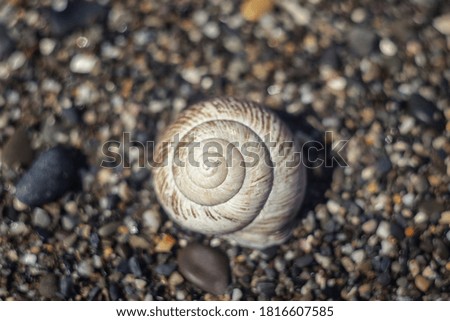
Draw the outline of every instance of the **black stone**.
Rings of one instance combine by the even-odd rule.
[[[155,270],[156,273],[164,276],[168,276],[176,269],[177,265],[174,263],[169,263],[165,264],[161,264],[156,267]]]
[[[80,28],[87,27],[98,22],[104,20],[108,12],[108,8],[93,1],[83,1],[78,0],[74,1],[70,1],[65,9],[61,12],[50,9],[44,10],[44,15],[48,20],[49,27],[52,34],[56,36],[62,36]]]
[[[314,261],[314,258],[310,255],[308,254],[303,256],[299,258],[297,258],[294,262],[294,266],[298,267],[299,268],[303,268],[312,265]]]
[[[351,50],[358,55],[362,57],[368,56],[374,50],[377,43],[377,37],[376,33],[369,29],[364,27],[355,27],[348,33],[348,44]]]
[[[218,249],[209,247],[198,243],[192,243],[179,251],[177,259],[178,260],[179,270],[187,280],[191,282],[203,290],[217,295],[222,294],[225,292],[230,281],[230,271],[229,260],[225,253]]]
[[[133,274],[137,277],[142,277],[143,275],[141,265],[138,258],[134,256],[129,259],[128,264],[130,270],[132,274]]]
[[[32,207],[42,205],[57,200],[66,193],[79,187],[80,181],[79,170],[85,166],[85,160],[82,154],[77,150],[72,148],[61,146],[57,146],[42,153],[35,161],[27,172],[21,177],[16,186],[16,197],[22,202]]]
[[[320,60],[320,65],[325,66],[331,67],[332,69],[336,70],[340,69],[341,65],[341,61],[339,56],[337,50],[336,46],[332,46],[325,50]]]
[[[115,301],[121,300],[123,298],[123,294],[118,284],[116,283],[111,283],[108,288],[110,299],[110,300]]]
[[[15,44],[13,40],[9,36],[7,28],[4,25],[0,24],[0,60],[2,60],[8,57],[15,49]]]
[[[443,129],[443,126],[445,126],[444,116],[440,110],[436,107],[435,103],[428,100],[418,94],[413,94],[408,101],[408,112],[412,115],[418,120],[422,123],[428,126],[435,127],[439,130]]]
[[[275,295],[275,290],[276,286],[274,283],[270,282],[262,281],[264,282],[259,282],[256,287],[257,291],[261,294],[262,294],[267,298],[269,298]]]

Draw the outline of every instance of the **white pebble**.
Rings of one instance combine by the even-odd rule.
[[[24,254],[21,258],[21,262],[26,265],[35,265],[37,261],[37,256],[35,254],[27,253],[28,254]]]
[[[39,45],[40,53],[45,56],[50,55],[53,51],[56,45],[56,43],[53,39],[47,38],[43,38],[39,43]]]
[[[11,55],[8,60],[9,65],[12,70],[16,70],[22,67],[26,61],[26,57],[24,53],[19,51],[17,51],[12,54]]]
[[[397,47],[395,43],[389,39],[388,38],[384,38],[380,41],[380,45],[379,43],[380,50],[384,55],[389,56],[391,57],[396,55],[397,51]]]
[[[450,13],[447,13],[447,14],[440,16],[434,19],[433,24],[433,25],[437,30],[443,34],[448,35],[450,35]]]
[[[87,74],[91,72],[94,68],[98,61],[98,59],[96,56],[88,54],[76,54],[72,59],[70,63],[70,70],[75,73]]]
[[[357,264],[358,264],[362,263],[365,258],[365,254],[364,250],[360,249],[355,251],[351,254],[351,256],[352,260]]]
[[[232,301],[238,301],[242,298],[243,294],[241,290],[238,288],[234,288],[232,292],[232,296],[231,297]]]
[[[381,238],[381,239],[385,239],[389,237],[390,233],[390,223],[386,221],[381,221],[376,232],[377,236]]]

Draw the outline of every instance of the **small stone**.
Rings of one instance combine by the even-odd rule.
[[[40,208],[36,208],[33,212],[32,219],[33,225],[38,227],[47,228],[51,223],[51,219],[49,215],[44,210]]]
[[[20,51],[17,51],[10,55],[10,56],[8,60],[9,65],[12,70],[17,70],[23,66],[27,60],[27,59],[24,53]]]
[[[413,94],[408,101],[408,112],[412,115],[418,120],[424,124],[430,126],[434,126],[440,129],[444,124],[444,117],[441,111],[437,108],[435,104],[418,94]]]
[[[46,56],[50,55],[53,51],[56,45],[56,41],[50,38],[44,38],[40,40],[39,45],[40,53],[45,56]]]
[[[314,258],[323,268],[328,269],[330,267],[331,263],[331,258],[320,254],[319,253],[315,253],[317,254],[314,254]]]
[[[170,235],[168,234],[164,234],[163,236],[157,244],[155,248],[155,252],[159,253],[170,252],[172,248],[176,243],[176,239]]]
[[[206,36],[211,39],[216,39],[220,34],[220,29],[218,24],[214,21],[210,21],[203,27],[203,31]]]
[[[417,275],[415,278],[415,284],[418,289],[423,292],[426,293],[431,285],[431,282],[427,279],[421,275]]]
[[[2,162],[6,164],[8,167],[12,167],[15,165],[21,166],[21,167],[29,165],[33,159],[33,151],[31,147],[31,143],[25,130],[23,129],[18,129],[9,139],[3,148],[2,158]]]
[[[259,282],[256,286],[256,290],[261,294],[263,294],[265,298],[271,298],[275,293],[275,289],[276,285],[272,282],[264,281],[263,282]]]
[[[380,51],[385,55],[391,57],[396,55],[397,53],[397,47],[393,41],[387,38],[382,38],[379,45],[380,49]]]
[[[15,48],[15,44],[14,42],[9,35],[7,27],[2,24],[0,24],[0,61],[6,58],[13,52]]]
[[[362,225],[362,230],[367,234],[371,234],[376,231],[377,225],[377,221],[373,219],[370,220],[366,222]]]
[[[161,221],[161,216],[157,208],[151,208],[153,209],[146,210],[143,214],[143,220],[144,226],[148,228],[151,233],[157,233],[161,225],[162,219]]]
[[[433,20],[433,26],[440,32],[445,35],[450,36],[450,13],[447,13],[438,17]]]
[[[72,59],[70,63],[70,70],[75,73],[86,74],[90,74],[98,62],[99,61],[97,57],[93,55],[89,54],[76,54]]]
[[[232,292],[231,299],[233,301],[239,301],[243,296],[243,291],[238,288],[234,288]]]
[[[34,266],[36,264],[37,260],[37,256],[35,254],[27,253],[21,257],[21,262],[26,265]]]
[[[77,224],[77,220],[73,216],[69,215],[64,215],[61,220],[61,223],[64,230],[69,231],[73,230]]]
[[[170,286],[175,287],[183,283],[184,281],[184,279],[181,274],[176,271],[170,275],[170,276],[168,280]]]
[[[368,56],[373,50],[375,46],[377,40],[377,36],[372,30],[365,28],[357,27],[353,27],[348,34],[348,42],[351,49],[357,54],[362,57]]]
[[[309,10],[301,6],[296,2],[298,1],[288,0],[284,0],[279,2],[279,5],[289,14],[290,14],[296,24],[300,26],[304,26],[309,24],[311,20],[311,14]]]
[[[145,280],[139,279],[135,279],[135,285],[138,290],[143,290],[147,286],[147,282]]]
[[[442,224],[446,224],[450,225],[450,211],[444,211],[446,212],[442,212],[440,218],[439,223]]]
[[[177,265],[174,263],[169,263],[165,264],[161,264],[159,265],[155,268],[155,272],[164,276],[168,276],[172,274],[172,272],[176,269]]]
[[[118,227],[121,225],[121,222],[115,221],[117,222],[111,222],[106,224],[99,228],[98,232],[99,236],[103,237],[107,237],[110,236],[116,232]]]
[[[389,237],[391,232],[389,231],[391,230],[390,223],[386,221],[382,221],[379,225],[376,232],[377,236],[381,238],[381,239],[385,239]]]
[[[363,262],[365,258],[365,254],[364,250],[360,249],[355,251],[351,254],[351,256],[352,260],[357,264],[359,264]]]
[[[314,258],[310,255],[308,254],[296,259],[295,259],[293,264],[299,268],[303,268],[312,265],[314,261]]]
[[[77,270],[80,276],[87,277],[88,277],[93,273],[93,269],[92,262],[89,260],[84,260],[83,262],[82,260],[78,266]]]
[[[151,243],[143,237],[142,236],[134,235],[130,235],[129,240],[129,245],[134,249],[148,249],[151,247]]]
[[[32,207],[42,205],[56,200],[62,196],[67,192],[74,189],[80,184],[78,171],[84,162],[84,158],[79,151],[71,148],[61,146],[57,146],[42,153],[34,162],[28,171],[21,177],[16,186],[16,197],[22,202]]]
[[[39,282],[38,289],[39,293],[45,298],[50,299],[55,298],[58,290],[58,278],[53,274],[48,274],[41,277],[41,278]]]
[[[257,21],[266,14],[273,9],[274,4],[274,0],[245,0],[240,7],[240,11],[242,16],[247,20],[253,22]]]
[[[335,46],[332,46],[325,50],[325,51],[320,60],[320,65],[323,66],[327,66],[335,70],[338,70],[341,66],[341,61],[339,56],[338,55],[337,50]]]
[[[225,292],[230,281],[230,269],[228,257],[223,252],[216,248],[212,248],[198,243],[192,243],[179,251],[177,258],[180,272],[184,275],[185,278],[203,290],[217,295],[225,293]]]
[[[128,262],[128,266],[132,274],[138,278],[143,276],[143,274],[140,262],[138,258],[134,256],[130,258]]]
[[[340,209],[340,204],[333,200],[328,200],[327,204],[327,208],[330,213],[333,214],[338,214]]]
[[[47,17],[51,33],[57,36],[62,36],[75,30],[76,29],[86,27],[102,20],[107,16],[108,8],[97,3],[98,2],[79,0],[77,1],[68,1],[66,8],[62,11],[58,11],[51,9],[46,10],[44,13]]]

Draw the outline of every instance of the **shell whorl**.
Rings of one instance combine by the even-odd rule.
[[[180,115],[176,121],[167,128],[159,140],[155,153],[156,160],[159,165],[153,168],[154,183],[156,194],[164,209],[173,220],[185,228],[206,234],[221,234],[233,239],[243,246],[261,248],[281,243],[289,236],[292,228],[292,220],[301,205],[306,185],[306,172],[301,162],[293,166],[286,166],[288,160],[292,160],[300,152],[289,129],[277,116],[256,103],[232,98],[216,98],[192,105]],[[268,137],[272,143],[267,145]]]

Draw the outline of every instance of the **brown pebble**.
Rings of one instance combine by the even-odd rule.
[[[415,284],[418,289],[423,292],[427,292],[431,284],[431,282],[427,279],[421,275],[417,275],[415,278]]]
[[[58,281],[57,277],[53,274],[47,274],[42,277],[39,282],[38,289],[39,293],[44,297],[48,299],[56,298],[56,294],[58,290]]]
[[[271,11],[274,5],[273,0],[247,0],[241,4],[240,10],[242,15],[246,20],[254,22],[257,21],[263,16],[270,11]]]
[[[222,294],[225,292],[230,281],[230,271],[229,260],[225,253],[218,249],[209,247],[198,243],[192,243],[179,251],[178,256],[179,271],[186,279],[205,291],[217,295]]]
[[[158,253],[170,252],[172,248],[176,243],[176,241],[174,237],[168,234],[164,234],[160,241],[157,244],[155,248],[155,251]]]
[[[23,129],[18,129],[9,139],[5,145],[3,149],[2,157],[2,161],[9,167],[17,166],[24,166],[28,165],[32,162],[33,158],[33,152],[29,138],[25,130]]]

